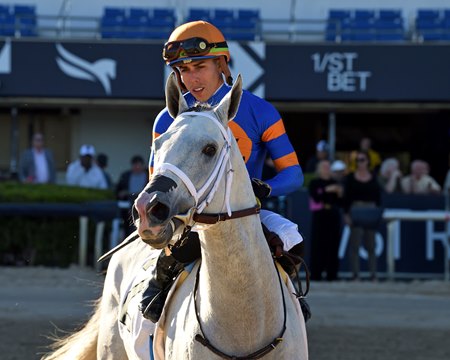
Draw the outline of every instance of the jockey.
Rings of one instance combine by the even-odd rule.
[[[236,117],[229,124],[241,152],[251,179],[255,195],[261,200],[271,196],[286,195],[298,189],[303,184],[303,174],[293,147],[287,135],[280,115],[274,107],[264,100],[244,90]],[[175,29],[164,46],[162,55],[167,65],[171,66],[176,75],[180,87],[185,93],[185,98],[189,106],[194,108],[197,103],[205,103],[213,106],[218,104],[231,88],[232,78],[228,65],[230,58],[227,42],[221,32],[213,25],[204,21],[195,21],[181,25]],[[145,290],[140,307],[144,317],[154,322],[158,321],[169,289],[181,265],[189,263],[200,257],[200,247],[197,233],[191,232],[188,239],[182,247],[172,247],[170,256],[168,251],[162,251],[148,288]],[[273,225],[286,228],[295,226],[295,234],[289,233],[288,246],[284,240],[283,249],[299,253],[302,239],[297,230],[296,225],[276,214],[265,211],[261,211],[262,223],[267,218],[267,229],[278,233]],[[174,120],[165,108],[160,112],[155,121],[153,131],[153,140],[166,131]],[[274,162],[277,172],[276,176],[271,179],[260,180],[267,153]],[[149,167],[150,173],[152,172],[154,155],[152,150]],[[275,220],[270,225],[269,219]]]

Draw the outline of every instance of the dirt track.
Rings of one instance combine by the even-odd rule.
[[[450,284],[439,281],[422,282],[370,283],[362,282],[312,283],[309,301],[314,316],[307,326],[311,360],[407,360],[450,360]],[[55,331],[55,326],[67,331],[72,329],[88,317],[89,309],[88,302],[97,298],[101,290],[102,277],[90,270],[85,270],[75,267],[69,269],[21,268],[0,267],[0,339],[0,360],[17,360],[38,359],[49,341],[45,336]]]

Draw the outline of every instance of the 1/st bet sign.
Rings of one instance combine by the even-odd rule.
[[[318,53],[314,53],[311,57],[313,61],[314,72],[319,73],[327,73],[327,90],[331,92],[365,92],[368,84],[368,80],[373,74],[369,71],[361,71],[355,70],[355,64],[358,54],[354,52],[329,52],[322,54]]]

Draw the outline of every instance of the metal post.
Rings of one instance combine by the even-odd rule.
[[[10,136],[11,140],[10,149],[10,165],[9,170],[11,179],[18,179],[18,161],[19,135],[18,114],[18,110],[16,106],[11,109],[11,129]]]
[[[328,134],[329,152],[329,156],[332,161],[335,159],[335,155],[336,137],[336,116],[334,112],[330,112],[328,115]]]
[[[101,263],[97,262],[98,258],[99,259],[103,252],[103,237],[104,233],[105,223],[104,221],[99,221],[101,222],[97,222],[96,227],[95,239],[94,254],[94,260],[95,268],[97,271],[101,269]]]
[[[450,207],[450,189],[446,189],[448,190],[445,193],[445,209],[446,213],[445,220],[446,225],[445,228],[446,232],[445,233],[444,252],[444,270],[445,274],[444,277],[445,281],[449,281],[450,279],[449,258],[450,236],[450,213],[449,215]]]
[[[88,217],[86,216],[80,216],[79,219],[79,265],[82,266],[86,266],[87,264],[87,256],[88,234]]]
[[[400,220],[392,220],[387,223],[387,239],[386,256],[387,276],[388,280],[393,281],[395,272],[395,260],[394,256],[395,248],[394,250],[395,244],[395,240],[399,237],[400,233]]]

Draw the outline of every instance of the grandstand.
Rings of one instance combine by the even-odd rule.
[[[62,180],[67,162],[75,158],[81,143],[95,143],[97,149],[108,154],[111,160],[109,170],[115,180],[135,154],[147,156],[153,120],[164,105],[164,81],[169,72],[161,58],[161,48],[173,28],[184,21],[202,19],[210,21],[219,27],[227,37],[232,57],[231,70],[234,76],[241,72],[246,88],[274,103],[284,119],[286,128],[303,165],[314,152],[315,143],[324,137],[331,140],[335,156],[344,156],[356,147],[360,136],[370,136],[383,157],[394,155],[401,159],[404,173],[411,159],[422,158],[430,163],[433,177],[442,183],[447,167],[450,142],[450,4],[443,0],[383,0],[359,2],[355,0],[277,1],[250,0],[246,1],[166,0],[99,0],[95,1],[43,0],[0,0],[0,178],[10,178],[17,169],[17,159],[35,129],[44,132],[55,155],[59,176]]]
[[[175,26],[186,21],[199,20],[210,21],[222,30],[228,39],[239,41],[284,41],[373,42],[409,42],[450,41],[450,8],[418,8],[408,14],[402,9],[384,8],[331,8],[320,17],[307,18],[291,14],[287,17],[266,17],[259,8],[186,7],[182,12],[172,7],[104,6],[98,16],[78,14],[74,11],[62,11],[58,14],[39,12],[39,5],[28,5],[0,3],[0,36],[53,38],[62,36],[71,38],[159,40],[165,39]],[[63,4],[72,2],[63,1]]]

